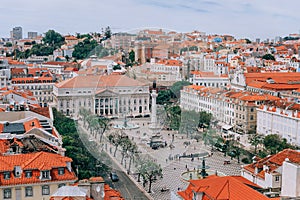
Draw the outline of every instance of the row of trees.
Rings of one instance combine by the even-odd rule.
[[[86,127],[89,132],[90,130],[91,135],[96,138],[98,135],[100,143],[102,142],[105,131],[108,130],[109,126],[110,119],[102,117],[101,119],[99,116],[93,114],[88,110],[84,108],[80,108],[79,110],[79,114],[83,119],[84,126]]]
[[[149,193],[151,190],[151,184],[156,180],[157,176],[162,176],[162,170],[159,165],[150,158],[141,154],[138,150],[136,143],[132,140],[121,130],[117,130],[112,132],[107,136],[107,140],[114,146],[113,155],[115,158],[117,155],[117,151],[120,151],[121,155],[121,164],[124,165],[128,173],[130,173],[133,164],[134,162],[139,176],[138,180],[142,177],[144,187],[147,182],[149,183]],[[109,128],[109,124],[110,120],[106,118],[101,118],[98,116],[94,115],[89,111],[84,108],[80,108],[79,114],[81,117],[83,122],[83,126],[87,129],[94,138],[99,138],[100,143],[104,142],[106,138],[105,139],[104,134]],[[125,158],[129,158],[128,163]]]
[[[79,179],[84,179],[89,178],[93,176],[99,176],[106,177],[110,169],[108,166],[99,161],[88,151],[80,138],[77,130],[75,121],[65,116],[54,108],[53,110],[54,120],[54,125],[58,131],[61,135],[63,140],[63,145],[66,150],[66,156],[72,158],[73,162],[73,168],[78,169],[78,175],[77,173]],[[99,175],[95,168],[97,165],[100,168]]]
[[[264,136],[255,133],[250,135],[249,136],[249,140],[250,144],[254,147],[254,154],[259,156],[260,157],[264,157],[271,154],[275,154],[287,148],[296,149],[296,147],[286,142],[288,141],[284,138],[281,138],[279,135],[275,134],[271,134],[264,137]],[[258,147],[260,147],[259,150],[260,151],[257,151]]]
[[[148,181],[149,185],[148,191],[151,192],[151,188],[152,184],[157,178],[157,176],[162,176],[162,170],[160,166],[149,157],[146,156],[141,154],[138,150],[138,148],[135,142],[130,139],[122,130],[117,130],[108,135],[108,139],[111,144],[115,147],[113,154],[114,157],[118,156],[116,155],[117,151],[119,150],[121,154],[121,162],[122,166],[124,164],[126,169],[126,160],[124,163],[124,157],[129,158],[129,162],[127,166],[127,171],[128,175],[130,173],[132,164],[135,163],[135,166],[137,170],[138,176],[138,181],[140,181],[140,177],[142,177],[143,183],[144,188],[146,184]]]

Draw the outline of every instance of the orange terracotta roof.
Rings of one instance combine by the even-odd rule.
[[[169,66],[182,66],[182,62],[178,60],[173,60],[169,59],[171,60],[161,60],[156,63],[159,64],[163,64]]]
[[[92,177],[88,179],[90,180],[88,181],[93,182],[104,182],[104,179],[101,177]]]
[[[40,174],[40,170],[51,170],[51,180],[47,181],[65,181],[70,180],[74,181],[77,180],[74,172],[72,170],[71,172],[66,169],[64,175],[58,175],[58,167],[67,167],[66,162],[72,162],[72,158],[65,157],[58,154],[51,153],[45,152],[36,152],[38,153],[20,154],[0,156],[0,172],[7,171],[11,172],[11,179],[5,179],[1,175],[0,180],[2,186],[10,185],[14,185],[45,182],[45,181],[39,179]],[[21,177],[17,178],[12,175],[15,166],[20,166],[24,170],[32,170],[32,177],[29,178],[25,177],[25,173],[22,173]]]
[[[146,86],[146,84],[136,80],[130,78],[124,75],[102,75],[104,76],[98,75],[92,75],[90,76],[77,76],[68,80],[63,81],[57,84],[56,83],[56,87],[61,88],[99,88],[103,87],[128,86]]]
[[[181,197],[186,200],[192,200],[194,192],[198,193],[199,192],[203,193],[203,199],[212,200],[230,199],[231,200],[254,200],[252,199],[259,200],[265,200],[270,199],[257,191],[250,187],[260,188],[259,186],[254,184],[242,177],[229,176],[219,177],[214,175],[200,180],[190,180],[190,184],[186,190],[178,192]]]
[[[27,121],[23,123],[24,125],[25,130],[26,132],[32,129],[33,128],[41,128],[41,126],[38,119],[36,118],[35,117],[34,119]]]
[[[256,168],[258,169],[258,173],[257,175],[262,178],[265,178],[265,173],[266,173],[263,169],[263,165],[268,166],[268,173],[271,172],[275,171],[281,166],[282,166],[284,160],[287,158],[292,162],[295,163],[300,164],[300,152],[299,152],[296,150],[288,149],[286,149],[274,155],[261,159],[254,163],[252,163],[243,167],[243,169],[244,169],[254,174]]]
[[[105,184],[104,187],[104,194],[105,192],[104,200],[126,200],[121,196],[120,192],[111,188],[110,187],[108,184]]]
[[[197,71],[192,71],[191,74],[197,75],[199,77],[219,77],[216,75],[212,72]]]
[[[10,145],[8,140],[4,139],[0,139],[0,155],[4,154],[5,153],[9,150]]]
[[[194,85],[190,85],[185,87],[193,89],[195,90],[199,90],[205,88],[205,86]]]
[[[265,72],[263,73],[244,73],[244,75],[246,79],[246,83],[247,85],[253,81],[260,81],[264,82],[268,79],[270,78],[274,80],[277,83],[287,83],[290,81],[300,82],[300,73],[296,72]]]
[[[49,107],[42,107],[38,106],[38,107],[30,105],[29,106],[29,110],[36,113],[44,116],[48,118],[50,118],[50,114]]]

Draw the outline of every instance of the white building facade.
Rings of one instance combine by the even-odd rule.
[[[298,111],[286,110],[281,108],[275,107],[269,107],[265,105],[264,105],[257,109],[257,133],[265,135],[274,134],[280,135],[282,138],[286,138],[288,143],[294,144],[299,146],[300,144],[300,112],[298,115]]]
[[[67,115],[78,116],[79,109],[83,107],[97,115],[112,118],[124,117],[125,115],[134,117],[139,116],[150,116],[149,103],[150,94],[149,91],[149,86],[138,81],[123,75],[107,75],[103,76],[99,75],[94,75],[92,76],[78,76],[55,85],[53,91],[54,99],[57,109]]]

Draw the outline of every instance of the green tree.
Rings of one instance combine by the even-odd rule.
[[[74,120],[66,117],[55,109],[53,109],[54,125],[58,132],[61,134],[63,142],[63,146],[66,150],[66,156],[72,158],[73,162],[72,164],[74,169],[78,167],[79,171],[78,178],[83,179],[89,178],[92,176],[99,176],[106,177],[109,171],[110,170],[108,166],[102,163],[99,163],[96,158],[92,156],[80,139],[76,128],[76,124]],[[95,169],[95,166],[99,166],[99,175]]]
[[[167,111],[167,116],[169,120],[169,128],[172,130],[179,130],[180,124],[181,114],[181,110],[180,106],[171,106]]]
[[[251,40],[250,40],[247,38],[245,38],[246,44],[251,44]]]
[[[12,47],[12,43],[10,42],[6,42],[4,46],[7,47]]]
[[[170,90],[162,90],[158,92],[158,95],[156,100],[157,104],[163,105],[169,103],[171,98],[172,94]]]
[[[248,136],[249,143],[254,147],[254,154],[257,154],[257,149],[258,145],[263,143],[263,139],[262,135],[256,134],[256,133]]]
[[[205,128],[209,127],[210,125],[211,120],[212,118],[212,114],[210,113],[204,112],[206,111],[202,111],[198,114],[200,115],[199,118],[199,127],[204,129]]]
[[[112,38],[111,37],[112,33],[110,27],[109,26],[105,28],[105,33],[104,34],[106,39]]]
[[[53,30],[49,30],[45,33],[45,37],[43,38],[43,42],[48,45],[52,46],[56,48],[60,47],[64,42],[65,39],[64,38],[60,33],[56,32]]]
[[[136,144],[132,142],[132,144],[128,150],[128,153],[130,160],[129,159],[128,169],[127,173],[129,174],[131,169],[131,165],[134,159],[138,152],[137,153],[138,148]]]
[[[282,150],[284,148],[282,140],[280,136],[276,134],[269,134],[271,135],[267,135],[264,139],[263,142],[264,146],[270,153],[271,154],[275,154]]]
[[[116,157],[116,153],[118,149],[118,148],[122,143],[125,137],[127,137],[125,133],[121,130],[118,130],[114,132],[109,135],[108,138],[109,142],[114,146],[115,146],[115,150],[113,156]]]
[[[171,86],[171,88],[170,89],[172,93],[172,98],[174,98],[179,99],[180,97],[180,90],[182,90],[184,86],[192,85],[191,84],[191,83],[187,81],[179,81],[175,83]]]
[[[140,158],[139,162],[138,160],[137,169],[138,173],[143,177],[143,184],[145,187],[145,183],[149,181],[149,185],[148,192],[151,193],[151,189],[153,181],[154,181],[157,179],[157,175],[158,176],[162,177],[162,168],[156,163],[150,159],[148,158]]]
[[[72,57],[75,57],[77,59],[82,59],[86,58],[91,54],[92,50],[94,50],[97,45],[97,42],[94,40],[90,41],[89,39],[85,39],[83,42],[79,42],[78,44],[74,46],[74,50],[72,54]]]
[[[179,132],[187,135],[187,137],[191,136],[198,131],[199,119],[199,115],[198,113],[194,111],[190,111],[182,110],[181,113],[181,118]]]
[[[121,68],[122,67],[118,64],[113,66],[113,70],[120,70]]]
[[[129,61],[132,63],[134,63],[135,59],[135,53],[132,49],[129,53]]]
[[[266,60],[274,60],[275,62],[275,57],[271,54],[265,54],[262,58]]]

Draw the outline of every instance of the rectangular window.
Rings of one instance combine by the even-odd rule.
[[[10,172],[4,172],[4,179],[7,179],[5,180],[10,179]]]
[[[11,189],[4,189],[3,191],[3,195],[4,199],[11,199]]]
[[[25,177],[27,178],[31,178],[32,176],[32,171],[25,171]]]
[[[43,187],[42,185],[42,195],[49,195],[50,193],[50,189],[48,185],[44,185]]]
[[[58,168],[58,173],[59,175],[63,175],[65,171],[64,172],[64,168]]]
[[[33,188],[31,187],[25,187],[25,197],[29,197],[33,196]]]
[[[280,178],[279,176],[275,176],[275,182],[279,182]]]

